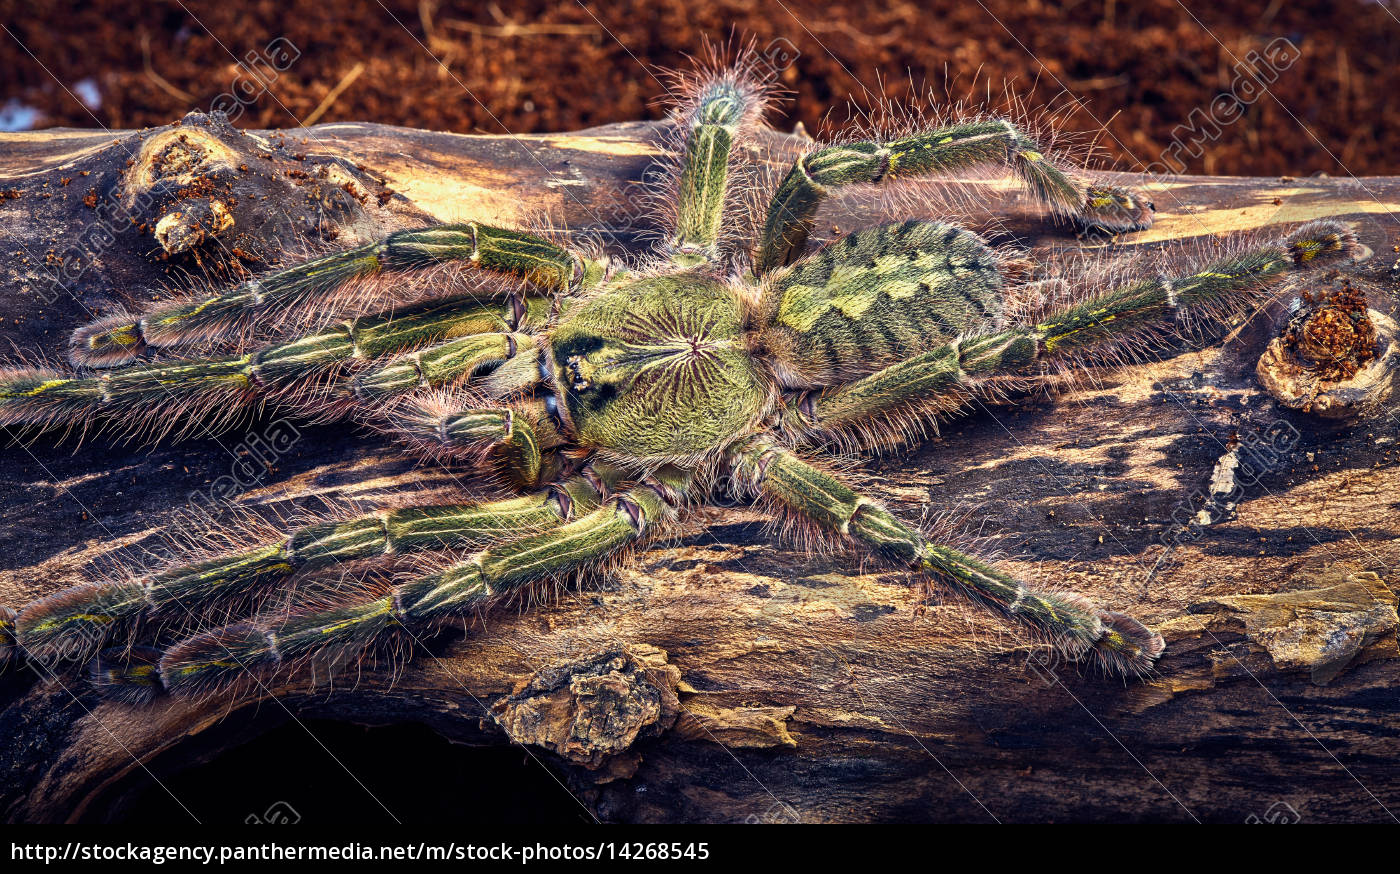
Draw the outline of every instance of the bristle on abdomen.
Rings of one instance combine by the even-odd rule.
[[[766,353],[772,357],[780,380],[790,388],[808,388],[851,379],[995,324],[999,314],[1002,281],[995,254],[977,235],[959,228],[934,222],[913,221],[858,231],[798,262],[777,276],[767,295],[760,338]]]

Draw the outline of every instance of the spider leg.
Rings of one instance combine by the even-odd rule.
[[[548,530],[598,506],[607,487],[606,468],[600,477],[590,469],[532,494],[501,500],[398,509],[300,527],[273,541],[200,561],[177,565],[144,577],[74,586],[27,604],[0,629],[16,650],[37,662],[86,661],[102,647],[137,630],[138,620],[187,626],[191,618],[202,619],[218,604],[235,611],[258,601],[257,594],[307,571],[398,553],[480,543],[518,531]]]
[[[150,348],[169,347],[215,338],[226,332],[250,325],[252,321],[292,307],[325,306],[347,282],[385,271],[407,271],[450,261],[462,262],[490,272],[515,276],[551,291],[571,291],[601,281],[605,265],[531,234],[470,222],[398,231],[379,241],[275,271],[229,289],[203,297],[159,304],[138,317],[99,320],[76,330],[70,343],[70,358],[77,365],[108,367],[128,362]]]
[[[400,355],[355,377],[353,387],[354,396],[367,401],[378,400],[424,387],[439,387],[472,375],[483,368],[513,360],[522,349],[533,349],[536,341],[531,335],[509,332],[470,335]]]
[[[751,441],[730,451],[736,473],[758,493],[784,510],[828,533],[923,574],[947,582],[972,599],[1016,620],[1053,642],[1062,653],[1075,660],[1090,656],[1117,673],[1136,674],[1147,672],[1165,647],[1161,637],[1130,616],[1101,609],[1080,594],[1039,592],[1001,570],[974,557],[934,543],[870,499],[856,493],[833,476],[805,462],[790,451],[764,441]]]
[[[562,444],[562,439],[543,399],[523,399],[502,405],[463,404],[455,397],[411,398],[389,414],[385,430],[429,456],[462,457],[475,461],[495,453],[503,459],[507,477],[519,486],[528,488],[537,485],[547,472],[544,451]]]
[[[683,497],[686,477],[667,482],[652,479],[604,501],[598,508],[574,520],[539,533],[499,541],[437,573],[405,581],[385,595],[257,621],[236,624],[184,640],[167,651],[159,665],[165,688],[175,694],[194,693],[235,681],[245,671],[309,662],[333,667],[357,658],[403,629],[414,635],[472,614],[534,583],[572,575],[617,558],[672,520]]]
[[[17,651],[17,644],[15,634],[15,620],[18,614],[14,609],[0,605],[0,667],[4,666],[10,659],[14,658]]]
[[[1303,226],[1276,242],[1255,246],[1180,276],[1157,276],[1113,288],[1068,307],[1035,324],[957,339],[845,384],[818,389],[791,400],[787,413],[801,435],[820,440],[857,433],[876,441],[896,440],[918,422],[954,411],[978,394],[995,394],[998,379],[1009,377],[1031,380],[1059,366],[1081,367],[1125,362],[1159,335],[1223,323],[1222,314],[1245,311],[1268,297],[1288,272],[1351,257],[1355,238],[1343,224],[1321,220]]]
[[[833,188],[851,184],[876,183],[901,177],[940,174],[993,164],[1009,165],[1037,198],[1058,212],[1067,214],[1086,227],[1097,227],[1116,232],[1144,229],[1152,224],[1152,206],[1126,190],[1100,186],[1086,186],[1048,160],[1040,146],[1008,120],[990,120],[942,128],[886,142],[858,142],[822,148],[798,159],[770,201],[759,249],[756,271],[760,274],[795,261],[803,252],[819,206]]]
[[[36,426],[42,429],[79,426],[99,417],[135,436],[153,428],[187,430],[201,423],[210,428],[229,422],[258,402],[286,402],[323,411],[338,411],[355,400],[379,400],[388,393],[447,383],[492,363],[508,360],[521,345],[534,349],[534,338],[513,332],[544,324],[551,304],[543,299],[482,304],[473,298],[455,298],[382,315],[352,319],[308,336],[276,342],[243,354],[139,364],[107,370],[91,376],[67,375],[40,369],[0,371],[0,425]],[[353,386],[338,378],[336,369],[350,362],[381,357],[409,347],[451,338],[457,338],[390,361],[361,375]]]
[[[679,170],[674,233],[666,245],[673,258],[683,264],[714,260],[729,190],[732,148],[736,140],[757,123],[763,108],[763,86],[752,77],[749,69],[741,65],[693,83],[683,83],[690,96],[677,114],[686,131],[686,142]]]

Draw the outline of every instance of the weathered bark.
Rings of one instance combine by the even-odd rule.
[[[1244,331],[1228,346],[1133,367],[1092,389],[964,418],[924,445],[859,465],[851,479],[907,517],[960,507],[1018,571],[1047,585],[1084,591],[1161,629],[1169,644],[1157,676],[1141,683],[1104,680],[1056,663],[995,619],[950,599],[928,599],[901,573],[863,573],[855,561],[795,554],[766,535],[756,515],[742,508],[706,510],[678,541],[653,548],[607,586],[525,611],[506,609],[392,677],[375,671],[335,694],[290,685],[261,711],[373,724],[418,721],[463,744],[529,743],[600,819],[628,821],[1216,819],[1390,820],[1400,804],[1395,586],[1400,582],[1400,424],[1392,408],[1359,423],[1335,423],[1281,407],[1259,389],[1253,367],[1270,336],[1268,325]],[[656,128],[641,123],[552,136],[486,138],[344,123],[259,136],[269,149],[193,116],[183,124],[229,146],[227,165],[210,184],[157,165],[149,200],[131,195],[157,135],[167,163],[180,129],[117,134],[59,130],[0,137],[2,337],[23,354],[58,357],[70,329],[126,300],[140,300],[173,269],[238,272],[219,251],[267,259],[291,236],[318,228],[349,242],[400,224],[471,217],[498,223],[549,219],[623,247],[649,227],[633,192],[656,155]],[[72,583],[105,554],[145,544],[234,468],[242,431],[223,438],[145,448],[35,441],[0,454],[0,603],[14,606]],[[250,711],[216,700],[131,707],[99,700],[77,673],[41,683],[26,669],[5,674],[0,749],[5,817],[25,821],[105,817],[100,805],[160,770],[213,755]],[[1391,216],[1400,210],[1400,180],[1178,178],[1153,186],[1158,225],[1121,245],[1146,245],[1329,215],[1350,220],[1374,255],[1362,265],[1374,309],[1394,314]],[[385,442],[341,426],[307,427],[293,449],[241,488],[240,505],[275,511],[317,498],[370,500],[411,487],[442,493],[452,481]],[[975,197],[1014,216],[998,234],[1044,248],[1074,243],[1002,183],[976,183]],[[118,230],[91,258],[98,209],[124,199],[140,227]],[[829,224],[848,229],[879,216],[874,203],[846,201],[832,208]],[[755,157],[778,168],[802,141],[774,133],[759,140]],[[1183,532],[1172,525],[1204,509],[1213,522]]]

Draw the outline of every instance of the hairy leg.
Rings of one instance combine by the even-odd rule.
[[[546,530],[596,508],[606,487],[595,477],[579,475],[530,495],[495,501],[410,508],[378,512],[346,520],[305,526],[256,546],[188,564],[178,565],[143,577],[71,587],[24,606],[6,630],[18,651],[36,662],[85,661],[106,644],[136,631],[137,620],[146,619],[183,626],[211,620],[215,606],[236,611],[246,602],[301,573],[389,554],[473,544],[520,531]]]
[[[762,112],[762,92],[743,69],[735,68],[694,83],[691,95],[679,115],[681,124],[686,126],[686,143],[679,171],[675,231],[667,246],[673,257],[683,261],[714,260],[729,187],[731,151],[742,131],[756,123]]]
[[[70,357],[76,365],[106,367],[127,363],[152,347],[169,347],[216,338],[229,331],[247,326],[254,319],[294,307],[326,304],[338,289],[355,279],[387,271],[407,271],[450,261],[462,262],[497,274],[514,275],[550,291],[568,291],[598,282],[604,274],[604,265],[531,234],[471,222],[395,232],[383,240],[275,271],[224,291],[198,298],[161,304],[136,318],[105,319],[76,330],[70,344]]]
[[[533,338],[512,332],[542,325],[549,313],[549,301],[538,299],[483,304],[470,297],[429,303],[394,313],[349,320],[309,336],[273,343],[243,354],[132,365],[85,377],[35,369],[0,372],[0,425],[27,425],[42,428],[83,427],[98,419],[131,435],[186,431],[200,424],[211,428],[230,421],[256,403],[287,402],[315,410],[324,405],[335,411],[355,397],[335,369],[352,361],[380,358],[407,348],[458,338],[414,353],[363,374],[355,385],[360,400],[377,400],[389,393],[448,383],[492,362],[508,360],[519,345],[533,345]],[[494,348],[501,347],[501,358],[492,357]]]
[[[805,435],[819,440],[853,430],[873,439],[899,434],[907,423],[953,412],[998,377],[1031,377],[1059,366],[1081,367],[1119,363],[1134,358],[1135,349],[1156,336],[1206,328],[1225,322],[1221,315],[1246,311],[1267,298],[1290,271],[1351,258],[1355,239],[1348,228],[1333,221],[1312,222],[1275,242],[1249,248],[1184,275],[1152,277],[1105,291],[1047,317],[1041,323],[958,339],[850,383],[805,393],[789,407],[793,419]]]
[[[851,184],[878,183],[903,177],[948,173],[993,164],[1011,167],[1035,196],[1057,212],[1069,215],[1086,227],[1097,227],[1116,232],[1142,229],[1151,226],[1152,207],[1130,192],[1105,186],[1086,186],[1050,162],[1037,144],[1013,124],[1001,119],[947,127],[886,142],[859,142],[824,148],[800,157],[779,187],[770,203],[759,247],[756,272],[763,273],[797,260],[804,250],[818,207],[832,189]]]
[[[858,494],[831,475],[803,461],[792,452],[763,441],[752,441],[731,451],[730,458],[740,479],[782,510],[870,552],[952,585],[964,594],[1043,635],[1070,659],[1093,658],[1117,673],[1134,674],[1146,672],[1164,649],[1161,637],[1127,615],[1100,609],[1081,594],[1037,592],[1007,573],[972,556],[928,541],[922,534],[873,501]]]
[[[529,488],[537,485],[551,474],[545,452],[564,442],[543,399],[523,399],[500,405],[476,404],[449,397],[412,398],[389,414],[384,430],[411,445],[424,455],[461,458],[478,462],[493,454],[502,460],[506,477],[518,486]]]
[[[535,345],[535,338],[529,334],[506,333],[487,333],[464,337],[400,355],[355,377],[352,389],[356,397],[364,401],[381,400],[419,388],[435,388],[468,378],[480,370],[512,360],[523,348],[528,349]]]
[[[247,672],[308,663],[331,668],[355,660],[403,630],[416,637],[446,622],[469,616],[531,584],[564,577],[595,568],[645,540],[672,518],[683,497],[684,481],[665,484],[654,479],[604,501],[601,506],[575,520],[540,533],[503,540],[439,572],[401,583],[386,594],[327,606],[321,609],[237,624],[185,640],[168,650],[158,666],[165,688],[174,693],[193,693],[235,682]]]

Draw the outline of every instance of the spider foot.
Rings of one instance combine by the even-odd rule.
[[[146,646],[105,648],[92,662],[89,669],[89,676],[92,684],[106,699],[134,705],[147,704],[163,691],[158,665],[163,654],[160,650]]]
[[[1085,230],[1099,230],[1117,234],[1144,230],[1153,226],[1155,205],[1134,192],[1122,187],[1091,185],[1086,189],[1082,205],[1076,216],[1077,223]]]
[[[163,685],[171,694],[189,696],[224,690],[242,681],[250,681],[264,674],[267,667],[276,665],[280,660],[278,652],[269,645],[268,634],[253,622],[243,622],[208,631],[180,641],[158,658],[158,675]]]
[[[19,649],[29,661],[51,666],[63,662],[89,660],[113,635],[129,629],[146,607],[145,593],[138,582],[120,582],[110,584],[86,583],[59,591],[25,606],[13,620],[13,636]]]
[[[147,351],[147,345],[140,326],[140,319],[127,313],[120,313],[96,320],[75,330],[71,336],[69,344],[69,359],[74,365],[82,367],[107,368],[129,363],[135,360]]]
[[[17,653],[17,643],[15,637],[15,621],[17,614],[12,608],[0,606],[0,667],[5,666]]]
[[[1361,255],[1361,248],[1354,232],[1349,226],[1341,222],[1324,219],[1310,222],[1300,227],[1283,239],[1283,246],[1293,259],[1296,266],[1310,268],[1321,266],[1328,263],[1349,261]]]
[[[1110,611],[1099,611],[1099,617],[1103,627],[1103,633],[1093,646],[1092,657],[1112,676],[1139,676],[1150,672],[1156,660],[1165,651],[1165,643],[1161,635],[1153,631],[1138,620],[1126,614]]]

